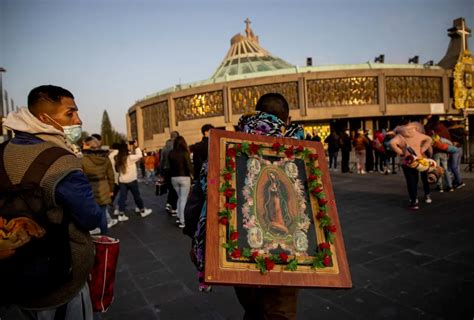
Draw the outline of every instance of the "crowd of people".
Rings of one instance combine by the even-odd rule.
[[[71,276],[53,289],[15,301],[26,318],[55,319],[58,314],[64,314],[64,320],[79,316],[83,319],[93,319],[86,280],[94,260],[94,249],[89,234],[107,234],[108,229],[120,222],[128,222],[127,197],[131,191],[135,205],[133,212],[142,218],[148,217],[153,211],[146,207],[140,193],[138,171],[144,184],[165,183],[168,187],[165,209],[172,218],[176,217],[176,225],[192,239],[191,258],[197,269],[199,290],[207,292],[212,289],[204,282],[206,218],[207,168],[209,133],[213,126],[208,123],[201,128],[202,140],[189,146],[183,136],[174,130],[162,150],[154,151],[141,150],[135,141],[115,143],[107,149],[102,146],[102,137],[95,133],[82,141],[80,150],[74,147],[81,136],[81,122],[72,92],[52,85],[33,88],[28,97],[28,106],[10,114],[3,125],[16,133],[14,138],[0,148],[4,161],[0,164],[12,181],[23,181],[23,177],[31,174],[28,166],[36,161],[37,156],[50,148],[57,147],[67,150],[67,157],[53,158],[41,182],[46,209],[57,209],[54,214],[47,212],[48,222],[67,226],[71,255],[70,265],[58,266],[70,269]],[[431,158],[444,170],[438,170],[437,188],[439,192],[452,191],[465,186],[460,173],[462,146],[466,133],[460,123],[444,123],[436,116],[430,116],[425,126],[418,122],[406,122],[390,131],[378,130],[372,135],[369,130],[359,130],[352,136],[350,130],[334,131],[322,142],[326,144],[330,171],[337,170],[341,153],[340,169],[342,173],[351,173],[351,154],[355,155],[355,170],[359,175],[369,172],[396,173],[398,154],[410,197],[409,208],[415,210],[420,208],[417,193],[419,176],[423,184],[425,203],[432,203],[431,190],[428,179],[430,167],[414,166],[417,160]],[[239,131],[252,134],[322,141],[315,132],[310,136],[305,134],[301,126],[290,122],[288,103],[281,94],[271,93],[262,96],[257,103],[255,113],[242,116],[237,127]],[[235,292],[247,319],[296,318],[297,288],[264,288],[235,286]],[[15,248],[23,243],[10,244],[1,240],[0,245],[0,259],[6,259],[15,253]],[[18,164],[18,154],[25,160]]]

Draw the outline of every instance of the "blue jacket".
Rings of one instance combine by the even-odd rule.
[[[73,171],[57,183],[55,191],[55,200],[58,205],[64,209],[64,211],[69,213],[77,226],[86,230],[92,230],[99,226],[101,218],[102,211],[94,199],[92,188],[85,174],[81,171]],[[33,135],[21,132],[15,132],[15,138],[13,138],[11,142],[15,144],[25,145],[42,143],[43,141]]]

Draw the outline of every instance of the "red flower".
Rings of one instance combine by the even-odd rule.
[[[231,254],[231,257],[234,258],[240,258],[241,256],[241,250],[238,248],[237,248],[233,250]]]
[[[227,197],[232,197],[234,195],[235,189],[233,188],[228,188],[224,191],[224,195]]]
[[[294,150],[292,145],[291,147],[286,150],[284,151],[286,152],[284,152],[287,158],[290,158],[294,156]]]
[[[325,229],[330,232],[333,233],[337,232],[335,231],[337,230],[335,225],[329,225],[331,226],[326,226]]]
[[[259,256],[259,252],[258,251],[254,251],[253,253],[252,251],[251,259],[255,261],[258,256]]]
[[[326,249],[330,249],[330,244],[326,242],[322,243],[319,244],[319,249],[322,250]]]
[[[282,145],[278,142],[276,142],[272,145],[272,149],[275,151],[278,151],[281,146]]]
[[[239,143],[237,144],[236,144],[235,148],[237,152],[240,152],[242,148],[241,144]]]
[[[226,217],[220,217],[219,219],[219,223],[223,225],[227,225],[228,223],[228,218]]]
[[[225,208],[231,210],[236,208],[236,203],[225,203]]]
[[[313,191],[310,192],[318,194],[322,192],[323,191],[322,188],[318,187],[315,188],[311,190]]]
[[[224,179],[224,180],[229,181],[232,179],[232,173],[226,173],[223,175]]]
[[[297,152],[303,152],[304,151],[304,147],[300,145],[300,147],[299,145],[296,149]]]
[[[288,255],[286,253],[282,252],[280,254],[279,252],[279,256],[280,260],[284,263],[287,263],[288,257]]]
[[[252,143],[249,147],[249,152],[251,155],[256,154],[257,154],[260,148],[260,146],[254,143]]]
[[[266,257],[265,257],[264,261],[266,269],[267,270],[269,271],[273,269],[275,265],[275,264],[270,258]]]
[[[316,175],[310,174],[308,178],[309,181],[311,182],[317,180],[318,177]]]
[[[228,160],[226,165],[228,166],[226,167],[233,169],[231,170],[235,169],[235,163],[231,158],[230,160]]]
[[[316,217],[318,220],[323,219],[321,218],[325,217],[325,212],[323,211],[319,211]]]
[[[230,240],[232,241],[236,241],[238,238],[238,233],[237,231],[233,231],[230,235]]]
[[[226,151],[226,155],[230,157],[235,157],[237,153],[236,149],[234,148],[228,148]]]
[[[318,204],[321,206],[323,206],[327,204],[328,200],[327,200],[323,198],[319,199],[318,200]]]
[[[323,258],[323,264],[326,266],[330,266],[331,264],[331,257],[326,254],[325,254]]]
[[[319,159],[318,158],[318,154],[309,154],[309,158],[314,161],[315,160]]]

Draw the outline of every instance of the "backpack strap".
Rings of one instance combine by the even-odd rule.
[[[44,175],[53,163],[61,157],[67,155],[71,155],[71,152],[63,148],[59,147],[50,147],[39,154],[34,160],[30,166],[25,173],[20,183],[21,184],[37,184],[39,185]]]
[[[7,189],[10,189],[13,185],[11,181],[6,172],[4,164],[4,159],[3,161],[4,156],[4,152],[5,148],[8,143],[8,141],[6,141],[0,144],[0,181],[1,181],[5,182]]]
[[[58,159],[63,156],[71,154],[68,150],[60,147],[50,147],[40,153],[33,161],[25,173],[20,183],[21,184],[40,184],[41,180],[46,172],[53,163]],[[4,154],[6,146],[8,143],[8,141],[0,144],[0,181],[6,182],[7,188],[11,188],[13,185],[10,178],[6,172],[4,161]]]

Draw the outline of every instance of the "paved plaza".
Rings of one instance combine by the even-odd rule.
[[[353,289],[304,289],[300,291],[297,319],[474,319],[474,174],[464,174],[467,187],[453,192],[440,193],[433,190],[433,204],[422,203],[419,212],[409,211],[406,207],[408,198],[402,173],[386,175],[372,173],[363,175],[331,173],[353,284]],[[242,319],[243,314],[232,287],[214,287],[211,293],[199,293],[195,269],[188,256],[191,240],[176,227],[174,219],[164,212],[165,196],[156,197],[152,186],[140,183],[146,206],[154,209],[153,215],[143,219],[131,213],[130,220],[111,229],[110,235],[121,239],[121,251],[117,273],[115,302],[102,319],[133,319],[140,320],[163,319]],[[1,320],[17,319],[15,310],[10,310]],[[129,202],[131,210],[135,207]]]

